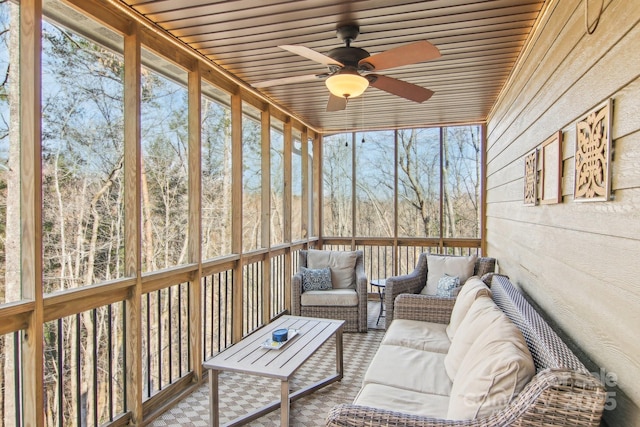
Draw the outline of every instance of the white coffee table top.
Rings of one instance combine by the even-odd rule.
[[[311,318],[292,316],[282,316],[223,351],[205,362],[203,366],[208,369],[248,373],[287,381],[299,367],[323,344],[343,326],[344,321],[338,320]],[[261,343],[271,339],[272,332],[277,329],[295,329],[300,332],[279,349],[267,349],[262,347]]]

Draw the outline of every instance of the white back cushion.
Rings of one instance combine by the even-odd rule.
[[[356,251],[335,251],[309,250],[307,254],[307,267],[314,269],[329,267],[331,270],[331,280],[333,289],[355,289],[355,267],[357,256]]]
[[[536,372],[534,363],[525,340],[520,331],[505,315],[505,322],[498,322],[480,334],[468,350],[453,381],[447,418],[456,420],[465,419],[473,419],[487,416],[503,408],[524,389]]]
[[[446,329],[447,334],[450,340],[455,336],[456,332],[472,304],[480,295],[490,295],[489,289],[483,281],[476,276],[470,278],[461,289],[457,297],[454,305],[452,311],[449,324]]]
[[[473,274],[477,256],[473,255],[468,257],[456,256],[427,255],[427,264],[428,268],[426,285],[421,292],[423,294],[432,295],[436,295],[438,282],[445,274],[459,277],[461,284],[464,284]]]
[[[452,381],[456,376],[463,359],[465,358],[471,346],[481,333],[489,329],[495,328],[496,323],[509,321],[489,296],[481,295],[473,302],[456,333],[451,341],[450,347],[445,358],[445,368],[449,377]]]

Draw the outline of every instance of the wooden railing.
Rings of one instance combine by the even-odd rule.
[[[363,250],[367,276],[372,279],[407,273],[413,270],[418,255],[423,252],[461,254],[480,253],[480,241],[473,239],[358,239],[328,238],[321,242],[301,242],[241,255],[233,255],[205,262],[201,265],[188,265],[143,276],[140,310],[141,330],[140,378],[145,419],[151,419],[172,401],[197,385],[203,377],[201,363],[234,343],[234,328],[241,326],[242,337],[290,309],[290,278],[298,269],[298,251],[312,247],[336,250]],[[125,368],[128,364],[125,343],[131,332],[125,329],[126,301],[136,282],[132,279],[123,279],[114,282],[68,290],[44,296],[44,373],[46,425],[124,425],[131,419],[127,406],[128,381]],[[21,394],[20,343],[17,332],[3,330],[5,342],[12,342],[16,369],[14,392],[17,397]],[[15,313],[18,319],[34,310],[33,302],[24,302],[0,309],[0,317],[8,311]],[[198,314],[193,312],[192,298],[193,286],[199,286]],[[23,408],[18,405],[16,419],[20,426]],[[199,330],[193,331],[194,318],[199,318]],[[199,346],[194,346],[193,336],[202,341]],[[240,306],[234,300],[239,294],[243,300]],[[191,354],[194,348],[202,349],[197,355]],[[242,286],[242,292],[238,293],[234,286]],[[234,312],[234,307],[242,307],[240,312]]]
[[[202,361],[206,360],[226,348],[232,344],[232,320],[233,294],[232,290],[233,276],[233,270],[225,270],[205,276],[201,279],[202,289],[202,318],[203,354]]]

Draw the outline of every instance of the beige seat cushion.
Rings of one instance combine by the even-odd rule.
[[[447,353],[451,343],[446,332],[446,324],[425,322],[406,319],[395,319],[391,324],[382,340],[382,344],[402,346],[412,348],[419,350],[424,350],[441,353]]]
[[[300,302],[302,306],[358,306],[358,295],[356,291],[352,289],[330,289],[328,290],[323,290],[307,291],[302,293],[301,296]]]
[[[499,322],[511,322],[498,307],[491,298],[485,295],[481,295],[473,302],[451,342],[451,345],[445,359],[445,367],[450,379],[453,381],[463,360],[468,353],[471,346],[480,335],[487,330],[494,329]]]
[[[477,297],[481,295],[490,295],[489,289],[483,281],[476,276],[469,278],[460,291],[457,297],[454,305],[452,311],[449,324],[446,329],[448,336],[451,341],[454,337],[456,332],[470,307]]]
[[[426,285],[421,292],[423,294],[432,295],[436,295],[438,282],[445,274],[451,276],[457,276],[460,280],[460,284],[464,284],[473,274],[477,256],[473,255],[468,257],[456,256],[427,255],[427,280]]]
[[[503,409],[521,391],[536,373],[533,360],[522,333],[511,321],[499,323],[480,334],[469,349],[458,370],[453,383],[447,418],[456,420],[471,419],[488,416],[494,412]]]
[[[449,405],[449,397],[438,395],[421,393],[380,384],[366,384],[360,391],[358,395],[354,400],[354,404],[377,408],[387,410],[434,418],[442,419],[446,418]]]
[[[307,254],[307,268],[316,269],[328,267],[331,269],[331,279],[333,289],[355,289],[355,267],[357,256],[356,251],[335,251],[309,250]]]
[[[417,392],[436,394],[446,396],[450,395],[451,383],[444,367],[444,354],[418,350],[406,347],[391,345],[381,345],[377,351],[364,377],[363,384],[375,383]]]

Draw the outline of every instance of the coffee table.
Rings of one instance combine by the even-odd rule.
[[[281,411],[281,426],[289,426],[289,415],[290,403],[329,384],[343,379],[343,339],[342,335],[344,321],[327,319],[311,318],[284,315],[249,335],[237,343],[208,360],[203,365],[209,371],[210,426],[219,427],[219,372],[229,371],[272,378],[281,380],[280,400],[272,402],[266,406],[230,422],[227,426],[243,425],[264,415],[280,407]],[[295,372],[333,335],[336,340],[336,373],[325,378],[300,390],[290,393],[289,382]],[[298,330],[298,334],[289,340],[279,349],[262,348],[262,343],[270,339],[273,331],[281,328]]]

